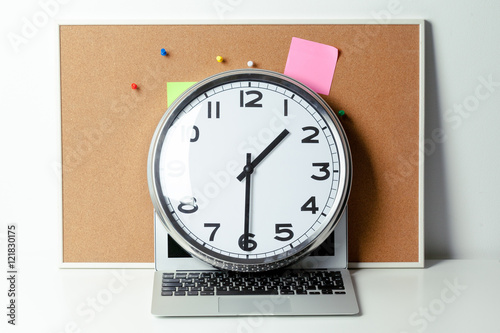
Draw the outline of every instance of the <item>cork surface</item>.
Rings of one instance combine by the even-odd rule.
[[[330,93],[325,99],[335,111],[342,109],[348,114],[342,121],[351,146],[354,168],[353,187],[349,203],[349,261],[354,262],[418,262],[418,188],[419,106],[419,25],[102,25],[80,26],[62,25],[60,31],[63,208],[63,262],[154,262],[153,208],[148,191],[146,170],[148,150],[153,133],[166,108],[166,82],[197,81],[222,71],[247,67],[247,61],[252,60],[256,67],[283,73],[292,36],[335,46],[339,50],[339,58]],[[222,64],[215,60],[217,54],[225,58]],[[163,47],[169,54],[164,57],[159,53]],[[139,86],[137,90],[130,89],[133,82]]]

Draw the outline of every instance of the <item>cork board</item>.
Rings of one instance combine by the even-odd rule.
[[[146,170],[148,150],[153,133],[166,108],[167,98],[166,83],[198,81],[221,71],[246,67],[247,60],[252,60],[257,67],[283,73],[292,36],[334,46],[339,49],[339,58],[330,94],[324,98],[334,110],[344,109],[347,115],[342,121],[351,145],[354,169],[353,187],[349,203],[349,261],[361,263],[417,263],[422,262],[421,156],[422,58],[421,21],[413,24],[246,24],[118,25],[59,25],[60,57],[63,219],[63,263],[146,263],[154,261],[153,209],[148,190]],[[167,48],[168,56],[161,56],[160,48]],[[221,54],[226,61],[219,63],[214,59]],[[136,83],[140,88],[132,91],[131,83]]]

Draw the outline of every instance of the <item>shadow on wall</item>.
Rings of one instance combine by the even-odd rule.
[[[435,144],[435,150],[430,154],[426,154],[424,166],[425,173],[424,182],[424,201],[425,259],[433,259],[448,258],[452,257],[450,227],[449,202],[448,204],[446,169],[443,144]],[[425,22],[425,138],[430,138],[436,129],[441,129],[442,125],[440,117],[442,113],[440,109],[437,72],[436,67],[435,47],[433,37],[432,27],[430,22]]]

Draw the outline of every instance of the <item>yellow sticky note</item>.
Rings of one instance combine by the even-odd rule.
[[[176,98],[180,96],[183,92],[196,83],[197,82],[167,82],[167,107],[168,107],[173,103]]]

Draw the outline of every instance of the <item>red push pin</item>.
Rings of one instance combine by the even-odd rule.
[[[138,88],[137,84],[133,83],[131,84],[131,88],[135,90],[136,89]]]

